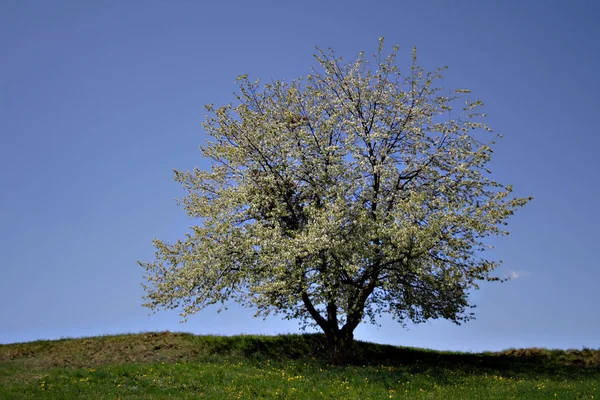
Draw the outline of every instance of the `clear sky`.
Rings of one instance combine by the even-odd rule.
[[[0,7],[0,343],[117,333],[165,330],[224,334],[253,333],[270,334],[298,332],[298,324],[277,318],[253,319],[253,311],[234,306],[219,314],[211,308],[197,314],[181,325],[176,312],[163,312],[150,316],[142,306],[142,269],[135,260],[153,260],[152,238],[174,240],[184,235],[193,223],[172,200],[184,194],[173,178],[173,169],[206,168],[198,148],[205,140],[203,104],[233,102],[234,78],[246,72],[253,78],[290,79],[307,74],[316,46],[331,47],[350,61],[360,51],[375,52],[379,36],[385,36],[388,47],[400,43],[399,64],[409,65],[411,46],[417,45],[420,63],[429,69],[448,64],[444,87],[467,88],[486,103],[489,124],[505,137],[496,145],[492,168],[497,181],[513,184],[517,195],[536,198],[509,221],[510,236],[495,241],[496,249],[489,255],[505,261],[497,274],[516,278],[505,284],[486,284],[472,296],[478,319],[458,327],[442,320],[404,328],[385,318],[380,327],[361,325],[355,333],[360,340],[440,349],[497,350],[513,347],[600,348],[600,262],[598,258],[600,177],[600,95],[600,3],[595,0],[557,1],[482,1],[478,0],[416,1],[164,1],[33,1],[3,0]]]

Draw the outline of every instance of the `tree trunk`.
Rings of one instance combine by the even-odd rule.
[[[338,326],[336,303],[330,302],[327,307],[328,319],[323,318],[319,312],[314,307],[307,293],[302,293],[302,299],[308,311],[325,334],[327,339],[327,348],[332,364],[337,365],[345,364],[348,360],[354,339],[353,331],[360,321],[361,313],[356,311],[344,326],[340,330]],[[361,301],[364,303],[364,299]]]
[[[328,351],[332,365],[341,365],[346,364],[349,358],[354,339],[353,333],[342,329],[336,332],[326,332]]]

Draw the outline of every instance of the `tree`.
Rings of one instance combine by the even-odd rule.
[[[428,73],[416,64],[416,49],[409,73],[402,74],[396,63],[397,46],[385,57],[382,38],[372,63],[361,54],[353,63],[344,63],[332,51],[316,53],[319,69],[312,69],[308,77],[290,82],[277,81],[263,85],[244,76],[238,77],[237,105],[209,106],[205,129],[212,138],[201,152],[213,161],[211,170],[175,171],[175,178],[189,193],[179,201],[189,216],[199,222],[184,239],[170,244],[155,239],[156,261],[141,264],[146,270],[146,306],[152,308],[180,308],[183,319],[206,306],[231,301],[255,308],[259,317],[277,312],[306,326],[317,326],[325,333],[332,362],[345,362],[357,326],[363,319],[373,323],[385,312],[403,324],[442,317],[458,324],[473,317],[467,297],[478,281],[500,281],[490,274],[499,263],[482,258],[485,237],[508,234],[503,228],[508,217],[531,198],[508,198],[512,188],[490,179],[486,165],[491,159],[493,141],[486,145],[475,136],[492,132],[482,121],[481,101],[465,101],[457,113],[455,105],[469,90],[446,92],[434,85],[444,68]]]

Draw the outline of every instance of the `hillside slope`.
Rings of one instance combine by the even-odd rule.
[[[318,334],[267,336],[198,336],[181,333],[161,332],[0,345],[0,399],[65,399],[72,398],[95,399],[200,398],[228,399],[240,398],[307,399],[445,398],[449,399],[480,398],[598,398],[600,394],[600,350],[577,350],[515,349],[494,353],[470,353],[444,352],[357,342],[349,365],[341,367],[328,365],[324,349],[324,338]]]

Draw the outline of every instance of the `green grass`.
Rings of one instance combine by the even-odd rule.
[[[357,342],[349,366],[330,366],[323,353],[324,338],[320,335],[244,336],[229,337],[207,336],[164,332],[0,345],[0,399],[286,399],[555,399],[585,399],[600,398],[600,350],[566,350],[527,349],[478,354],[434,351]]]

